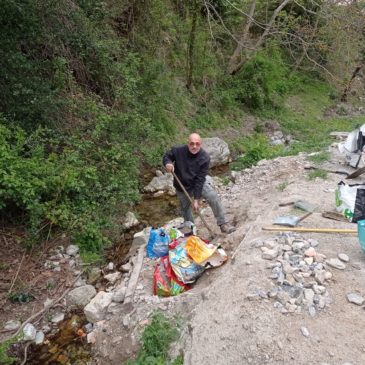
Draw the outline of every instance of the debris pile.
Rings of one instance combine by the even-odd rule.
[[[266,260],[273,261],[267,267],[271,272],[269,278],[273,280],[274,286],[267,291],[260,289],[255,289],[252,293],[248,294],[248,299],[263,298],[269,298],[275,300],[274,307],[280,309],[282,313],[299,313],[303,310],[307,310],[311,316],[315,316],[317,312],[323,309],[331,303],[331,299],[327,287],[328,281],[332,280],[332,274],[327,267],[332,267],[341,270],[345,269],[346,265],[344,262],[349,259],[342,254],[339,258],[326,259],[325,255],[318,252],[317,247],[319,244],[317,240],[311,239],[306,240],[297,234],[282,234],[263,241],[254,241],[253,246],[261,249],[262,252],[261,257]]]

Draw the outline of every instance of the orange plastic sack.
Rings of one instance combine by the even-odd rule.
[[[199,238],[200,237],[194,236],[190,236],[187,240],[185,247],[186,250],[190,257],[198,264],[200,264],[205,261],[210,257],[213,255],[217,248],[213,245],[209,244],[208,245]]]

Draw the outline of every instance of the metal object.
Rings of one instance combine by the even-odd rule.
[[[276,218],[273,224],[278,225],[293,227],[297,226],[297,224],[312,214],[312,212],[308,212],[308,213],[300,217],[296,216],[280,216]]]
[[[172,174],[180,186],[186,196],[189,200],[192,206],[193,206],[193,200],[183,185],[180,180],[176,175],[174,171],[172,171]],[[215,236],[212,230],[198,209],[197,212],[197,213],[200,218],[207,229],[212,238],[216,237]]]

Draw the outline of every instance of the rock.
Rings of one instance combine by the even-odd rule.
[[[4,326],[4,329],[8,331],[15,331],[21,326],[21,322],[18,320],[10,320],[6,322]]]
[[[309,337],[310,334],[309,333],[308,329],[305,327],[301,327],[301,331],[303,336],[308,337]]]
[[[114,273],[108,274],[104,276],[104,280],[105,279],[111,283],[112,284],[113,284],[118,280],[121,278],[121,274],[120,272],[116,272]]]
[[[134,234],[132,244],[128,254],[130,256],[134,255],[138,250],[141,245],[143,245],[147,244],[149,238],[151,227],[148,227],[143,230]]]
[[[35,344],[38,345],[42,344],[44,342],[45,336],[43,332],[42,331],[38,331],[36,334],[35,340]]]
[[[346,267],[346,265],[341,261],[337,258],[332,258],[327,260],[326,259],[326,264],[327,264],[332,267],[340,270],[344,270]]]
[[[28,323],[24,326],[23,331],[23,340],[26,341],[34,341],[36,337],[36,332],[37,334],[36,328],[30,323]]]
[[[144,189],[145,192],[149,192],[153,193],[157,191],[160,191],[175,192],[175,189],[173,185],[173,175],[170,173],[166,173],[164,174],[160,172],[155,174],[160,176],[155,176],[151,181]]]
[[[306,303],[308,307],[312,305],[313,303],[314,295],[314,291],[311,289],[304,289],[304,296]]]
[[[95,344],[96,340],[96,337],[95,332],[91,332],[87,334],[87,343]]]
[[[343,253],[339,253],[338,256],[338,258],[342,261],[347,263],[348,261],[349,263],[349,259],[348,255],[347,255]]]
[[[320,244],[319,243],[317,240],[313,239],[308,239],[308,243],[309,243],[311,247],[316,247]]]
[[[347,293],[347,298],[350,303],[353,303],[360,306],[361,305],[363,304],[365,300],[364,299],[362,296],[356,293],[349,293],[348,295]]]
[[[227,143],[221,139],[217,137],[212,138],[203,138],[202,141],[203,149],[207,152],[210,157],[210,167],[212,167],[227,164],[231,160],[230,151]]]
[[[278,248],[277,247],[273,249],[269,249],[265,247],[261,247],[264,249],[262,253],[262,258],[268,260],[273,260],[278,256],[279,252]]]
[[[314,306],[312,305],[313,306],[309,306],[308,311],[311,317],[314,317],[316,314],[316,310]]]
[[[120,270],[123,272],[130,272],[132,268],[131,264],[128,262],[125,264],[120,266]]]
[[[69,245],[66,250],[66,254],[70,256],[76,256],[76,255],[79,251],[79,247],[75,245]]]
[[[123,228],[128,229],[129,229],[139,224],[139,222],[134,213],[129,211],[130,212],[127,212],[124,218],[123,225],[122,223]]]
[[[305,256],[310,257],[315,257],[316,255],[316,250],[312,247],[311,247],[307,249],[304,253]]]
[[[93,268],[89,271],[88,275],[88,279],[87,280],[89,284],[93,285],[100,279],[101,275],[101,269],[97,268]]]
[[[113,262],[109,262],[107,266],[107,270],[109,271],[113,271],[114,269],[114,263]]]
[[[115,292],[113,294],[112,301],[118,303],[120,303],[124,301],[125,296],[127,288],[127,287],[123,285],[116,288]]]
[[[313,257],[306,257],[304,260],[307,265],[311,265],[313,262]]]
[[[67,294],[66,299],[67,306],[75,305],[75,306],[84,308],[96,294],[96,292],[95,288],[91,285],[85,285],[76,288],[72,290]]]
[[[56,324],[62,322],[64,320],[65,314],[60,312],[56,313],[52,316],[51,321],[51,322]]]
[[[153,196],[155,198],[157,198],[163,195],[164,195],[164,191],[158,191],[154,193]]]
[[[97,294],[91,301],[90,303],[85,306],[84,311],[86,317],[89,322],[94,323],[103,320],[106,313],[108,307],[112,301],[113,293],[107,293],[103,291],[101,291],[97,293]]]

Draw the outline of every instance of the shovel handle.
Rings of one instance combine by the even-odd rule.
[[[185,188],[180,180],[176,175],[174,171],[172,171],[172,174],[180,186],[186,196],[189,200],[191,204],[192,206],[193,204],[193,200]],[[197,213],[200,218],[207,229],[212,237],[214,238],[215,236],[213,232],[200,212],[200,210],[197,210]]]

